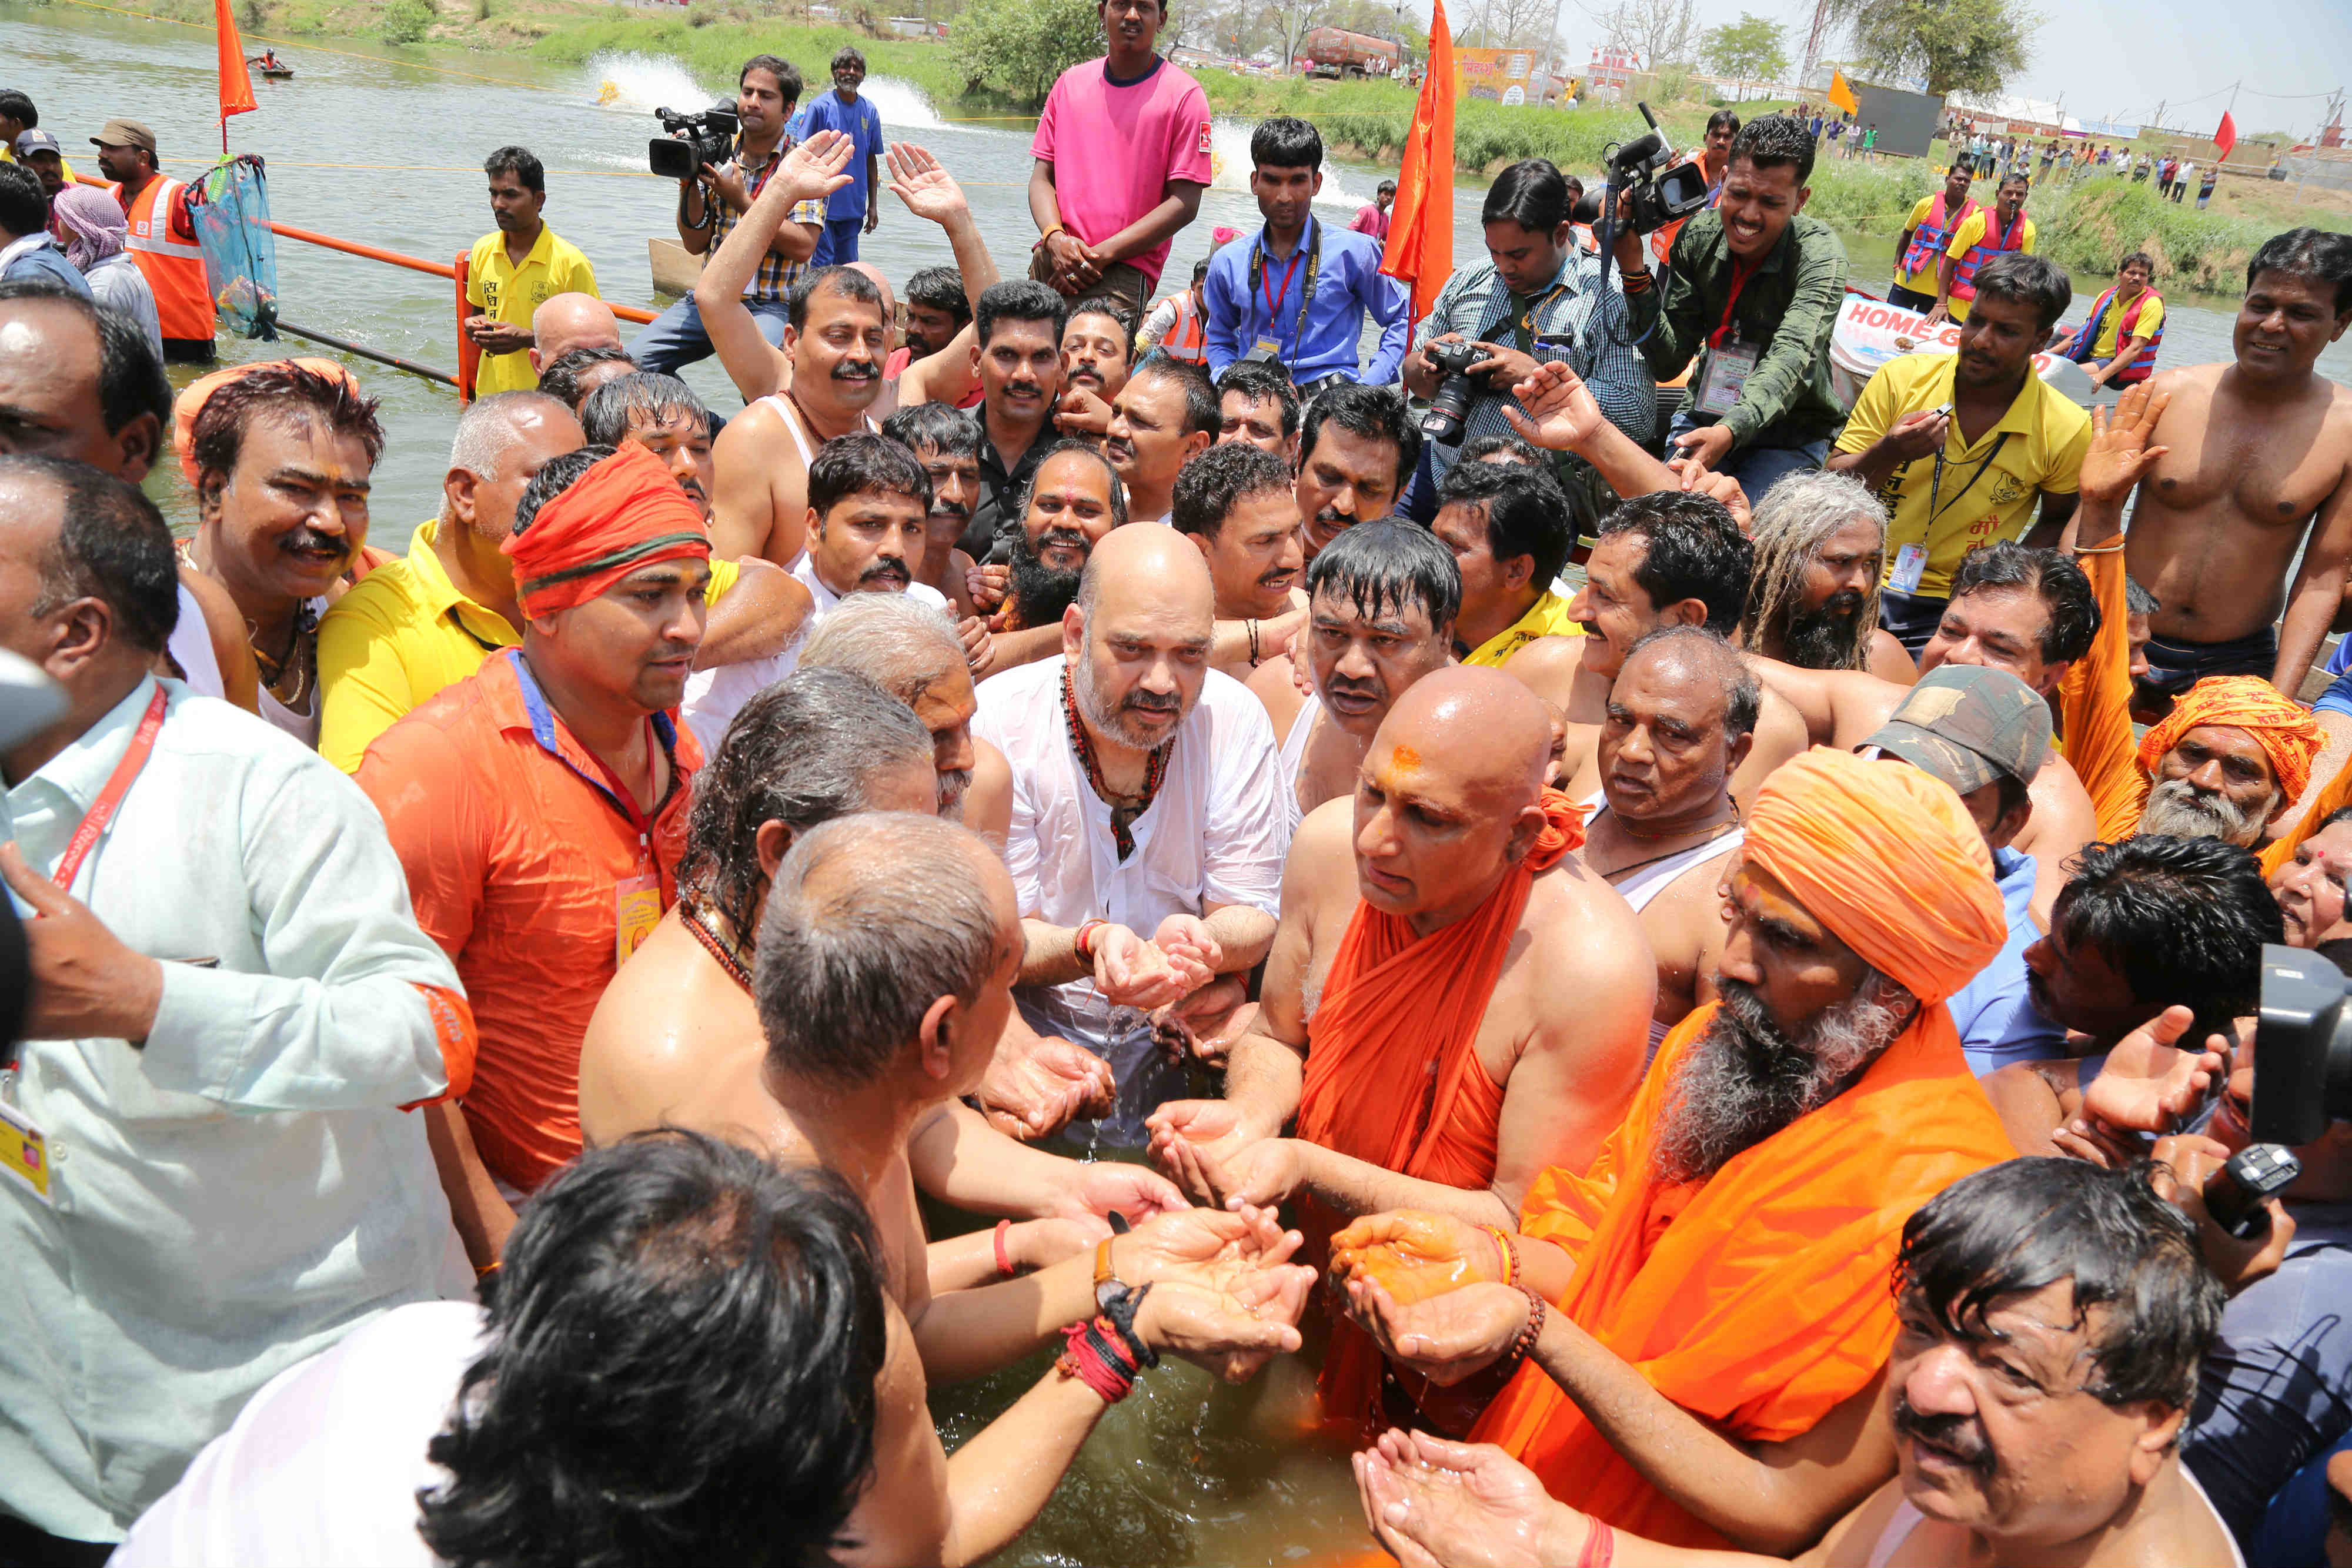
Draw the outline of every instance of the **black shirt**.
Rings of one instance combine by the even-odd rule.
[[[1008,471],[987,431],[983,407],[975,407],[970,415],[980,428],[980,495],[960,544],[977,564],[1003,564],[1010,560],[1010,535],[999,530],[1018,526],[1019,517],[1005,518],[1016,497],[1029,482],[1046,450],[1055,443],[1050,425],[1042,427],[1017,462]]]

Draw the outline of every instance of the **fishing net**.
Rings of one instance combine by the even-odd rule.
[[[223,329],[243,338],[275,341],[278,304],[274,235],[271,229],[263,159],[250,153],[225,159],[191,189],[190,209],[204,256],[208,282]]]

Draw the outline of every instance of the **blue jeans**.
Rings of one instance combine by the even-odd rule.
[[[811,268],[833,265],[845,265],[859,260],[859,241],[864,221],[862,216],[837,219],[830,218],[825,222],[809,264]]]
[[[1829,452],[1829,441],[1824,437],[1801,445],[1751,445],[1733,451],[1717,469],[1738,482],[1753,507],[1774,484],[1791,474],[1817,470],[1823,465]],[[1675,413],[1667,434],[1669,448],[1675,438],[1699,427],[1686,412]]]
[[[709,358],[714,350],[693,298],[689,295],[663,311],[654,321],[646,325],[629,347],[629,353],[640,370],[674,375],[682,367]],[[778,346],[788,319],[786,300],[779,298],[766,301],[745,300],[764,339]]]

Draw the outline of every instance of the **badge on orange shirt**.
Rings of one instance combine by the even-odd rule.
[[[651,873],[623,879],[615,883],[615,966],[625,963],[657,925],[663,914],[659,876]]]

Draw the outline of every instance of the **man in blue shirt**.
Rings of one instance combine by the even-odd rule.
[[[1397,381],[1411,327],[1410,297],[1402,283],[1380,276],[1381,246],[1365,235],[1323,225],[1313,217],[1310,205],[1322,183],[1323,145],[1318,130],[1302,120],[1284,115],[1261,122],[1253,133],[1251,187],[1265,222],[1249,243],[1225,246],[1212,258],[1201,298],[1207,361],[1213,378],[1239,360],[1270,357],[1286,368],[1303,397],[1333,377],[1376,386]],[[1381,325],[1381,340],[1370,364],[1360,369],[1359,342],[1367,315]]]
[[[872,233],[878,224],[880,204],[874,198],[878,183],[878,160],[883,148],[883,131],[877,109],[858,93],[866,74],[866,62],[858,48],[845,46],[830,62],[835,91],[814,98],[789,128],[793,141],[804,141],[821,131],[834,130],[851,137],[856,144],[847,169],[852,181],[827,198],[826,221],[809,266],[813,268],[858,261],[860,234]]]

